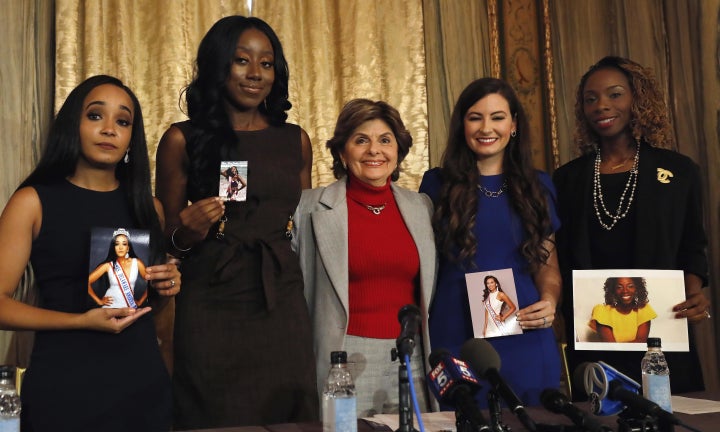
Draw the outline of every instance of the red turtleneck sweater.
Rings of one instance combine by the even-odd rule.
[[[416,246],[403,220],[393,196],[390,179],[383,187],[371,186],[350,175],[347,187],[349,267],[349,324],[347,333],[351,335],[374,338],[392,339],[399,335],[400,327],[397,316],[399,308],[409,303],[416,304],[415,295],[418,284],[419,258]],[[384,209],[377,215],[367,208],[367,204],[376,207],[385,205]]]

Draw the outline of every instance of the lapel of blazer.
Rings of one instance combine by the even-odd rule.
[[[659,201],[662,197],[658,196],[657,184],[657,170],[659,163],[657,153],[643,144],[640,153],[638,183],[633,200],[633,204],[635,212],[635,250],[634,267],[639,268],[646,268],[652,265],[651,257],[658,253],[656,249],[656,236],[657,218],[662,217]]]
[[[325,270],[346,312],[348,311],[348,287],[349,283],[348,274],[348,237],[347,224],[348,220],[346,198],[346,188],[345,177],[327,186],[318,201],[327,208],[314,211],[312,215],[313,230],[316,240],[317,248]]]
[[[406,192],[393,183],[391,187],[401,215],[413,239],[417,249],[420,261],[421,294],[425,305],[429,306],[432,295],[434,282],[433,278],[435,273],[435,250],[434,235],[432,230],[432,226],[428,223],[423,223],[418,221],[430,221],[425,215],[428,214],[428,208],[422,204],[421,196],[416,199],[410,199]]]
[[[575,247],[572,253],[578,269],[586,269],[592,267],[590,252],[589,231],[589,219],[596,217],[592,202],[593,192],[593,181],[595,157],[588,157],[582,164],[578,166],[578,171],[571,176],[575,178],[576,186],[572,195],[573,199],[565,205],[575,205],[579,206],[579,210],[576,214],[578,220],[571,223],[575,230],[570,234],[575,240],[569,243]],[[573,181],[572,177],[568,181]]]

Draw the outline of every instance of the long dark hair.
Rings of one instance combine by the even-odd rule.
[[[150,230],[150,249],[152,262],[164,261],[164,242],[159,220],[154,205],[151,187],[149,161],[141,107],[135,94],[118,79],[107,75],[98,75],[89,78],[72,90],[63,104],[51,126],[43,153],[36,167],[17,189],[28,186],[55,184],[63,181],[74,173],[81,154],[80,123],[85,99],[90,92],[98,86],[109,84],[121,88],[128,94],[134,106],[132,129],[127,163],[121,162],[116,165],[115,175],[123,189],[130,207],[130,213],[137,228]]]
[[[109,245],[108,252],[103,262],[108,263],[112,263],[116,261],[118,257],[115,251],[115,242],[117,238],[122,235],[127,238],[128,242],[128,254],[130,258],[138,258],[134,250],[129,234],[122,233],[118,233],[112,237]]]
[[[675,149],[675,140],[668,114],[669,111],[659,84],[651,70],[629,59],[615,56],[607,56],[591,66],[581,79],[576,93],[575,112],[576,125],[574,135],[577,146],[582,154],[592,153],[597,149],[600,140],[598,135],[594,132],[587,119],[584,112],[584,87],[589,77],[600,69],[614,69],[624,74],[630,84],[633,100],[631,108],[631,115],[630,132],[635,139],[655,147],[671,149]]]
[[[504,81],[493,78],[481,78],[469,84],[460,95],[452,113],[447,144],[441,163],[442,186],[433,219],[438,244],[442,253],[451,260],[461,262],[471,259],[476,253],[478,240],[473,233],[478,202],[477,186],[479,178],[476,155],[469,147],[465,139],[464,118],[470,107],[489,94],[498,94],[507,100],[511,114],[516,122],[516,136],[511,138],[504,151],[503,168],[512,207],[520,217],[526,237],[520,247],[520,252],[527,260],[531,271],[545,263],[550,253],[543,244],[551,232],[551,223],[546,195],[532,163],[527,117],[513,89]]]
[[[503,292],[500,283],[496,277],[491,275],[487,275],[484,279],[484,283],[483,300],[484,301],[486,300],[489,294],[489,289],[487,285],[487,281],[492,278],[495,282],[496,286],[498,292]]]
[[[266,116],[270,125],[279,126],[284,124],[288,116],[287,111],[293,106],[289,101],[289,69],[280,40],[272,28],[264,21],[258,18],[235,15],[225,17],[217,21],[204,36],[199,46],[196,60],[193,80],[184,90],[188,116],[194,126],[204,131],[205,135],[197,138],[193,146],[188,148],[190,165],[188,175],[189,184],[201,185],[199,193],[205,197],[217,192],[217,184],[207,180],[216,178],[207,176],[219,166],[219,161],[232,159],[232,150],[237,140],[224,105],[226,90],[225,85],[234,59],[238,41],[242,33],[249,29],[257,29],[267,36],[273,49],[274,61],[274,81],[269,94],[263,103],[258,106],[259,112]]]

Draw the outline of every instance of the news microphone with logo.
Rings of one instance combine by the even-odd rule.
[[[609,386],[608,397],[613,400],[620,401],[628,407],[641,415],[656,417],[662,421],[672,424],[677,425],[681,424],[680,420],[671,413],[664,410],[657,404],[647,399],[635,392],[626,389],[621,381],[617,380],[611,380]]]
[[[557,414],[562,414],[569,418],[571,421],[583,431],[592,432],[606,432],[612,430],[608,427],[604,426],[585,412],[571,403],[567,396],[556,389],[549,388],[542,391],[540,398],[542,405],[548,410]]]
[[[396,340],[396,347],[402,359],[405,355],[412,356],[415,345],[415,338],[419,331],[421,320],[421,314],[420,309],[416,306],[411,304],[407,304],[400,309],[397,316],[401,326],[401,332],[399,336]]]
[[[573,375],[573,383],[576,388],[584,389],[590,400],[591,410],[594,414],[603,416],[620,414],[625,408],[625,405],[621,402],[608,396],[610,382],[614,380],[624,387],[628,392],[639,393],[640,389],[640,384],[611,366],[601,361],[599,362],[589,362],[581,363],[576,369]]]
[[[499,355],[489,342],[483,339],[473,338],[465,342],[460,350],[461,356],[481,377],[489,382],[500,397],[502,398],[509,408],[529,431],[533,432],[537,430],[535,422],[530,418],[521,401],[502,377],[499,372],[501,363]]]
[[[480,386],[477,378],[466,363],[453,357],[449,351],[442,349],[432,351],[429,357],[429,362],[432,370],[428,373],[428,383],[431,390],[438,401],[452,405],[472,426],[473,431],[491,431],[473,396]]]

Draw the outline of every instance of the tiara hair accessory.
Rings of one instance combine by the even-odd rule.
[[[122,228],[118,228],[117,230],[113,231],[113,233],[112,237],[114,238],[119,235],[123,235],[127,237],[128,239],[130,238],[130,234],[129,233],[126,229]]]

